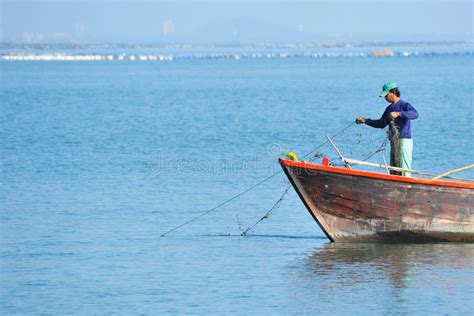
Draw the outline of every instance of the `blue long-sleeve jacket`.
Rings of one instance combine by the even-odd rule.
[[[381,118],[377,120],[366,119],[366,124],[372,127],[377,128],[384,128],[390,123],[391,119],[390,112],[400,112],[400,116],[395,119],[395,125],[399,128],[400,138],[412,138],[411,129],[411,125],[410,121],[414,119],[418,118],[418,113],[416,109],[409,103],[405,101],[400,99],[397,103],[391,104],[386,108]]]

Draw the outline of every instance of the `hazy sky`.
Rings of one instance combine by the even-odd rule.
[[[17,42],[80,42],[84,43],[111,42],[153,43],[168,42],[260,42],[371,40],[377,41],[420,40],[473,40],[474,0],[455,0],[451,1],[431,0],[412,1],[400,0],[357,1],[353,0],[293,1],[191,1],[187,0],[167,1],[116,1],[106,0],[84,1],[75,0],[45,1],[0,0],[0,41]]]

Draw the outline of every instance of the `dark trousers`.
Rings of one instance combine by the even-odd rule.
[[[390,165],[394,167],[401,167],[400,158],[400,141],[397,137],[396,139],[392,139],[390,142],[391,147],[390,154]],[[391,170],[390,169],[390,174],[395,175],[402,175],[402,172]]]

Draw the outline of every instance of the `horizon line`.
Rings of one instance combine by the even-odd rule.
[[[428,39],[420,39],[416,40],[325,40],[303,41],[299,40],[293,41],[223,41],[209,41],[191,42],[185,41],[181,42],[165,41],[156,41],[152,42],[144,41],[119,41],[83,42],[48,42],[34,43],[10,41],[0,41],[0,45],[13,45],[36,46],[62,45],[67,46],[85,46],[118,45],[123,45],[134,46],[138,45],[149,46],[186,46],[250,46],[295,45],[333,45],[356,44],[362,45],[369,44],[453,44],[474,44],[474,39],[464,40],[459,39],[455,40],[448,40],[442,39],[438,40]]]

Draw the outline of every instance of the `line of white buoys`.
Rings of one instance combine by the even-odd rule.
[[[204,60],[227,59],[239,60],[242,59],[277,59],[300,58],[311,58],[315,59],[324,58],[345,58],[356,57],[363,58],[367,57],[380,58],[423,56],[473,56],[474,52],[469,51],[453,52],[435,52],[403,51],[398,52],[390,51],[378,51],[376,52],[337,52],[289,53],[285,52],[275,53],[245,53],[223,54],[216,53],[193,55],[180,55],[176,56],[168,55],[146,55],[124,54],[77,54],[55,53],[38,54],[32,53],[4,53],[0,55],[0,59],[6,61],[162,61],[185,60]]]
[[[108,55],[92,54],[68,54],[60,53],[46,54],[17,53],[13,54],[1,54],[1,60],[8,61],[115,61],[113,60],[125,61],[127,60],[132,61],[136,60],[143,61],[153,60],[158,61],[169,61],[173,60],[173,57],[168,55],[128,55],[124,54],[118,55],[106,54]]]

